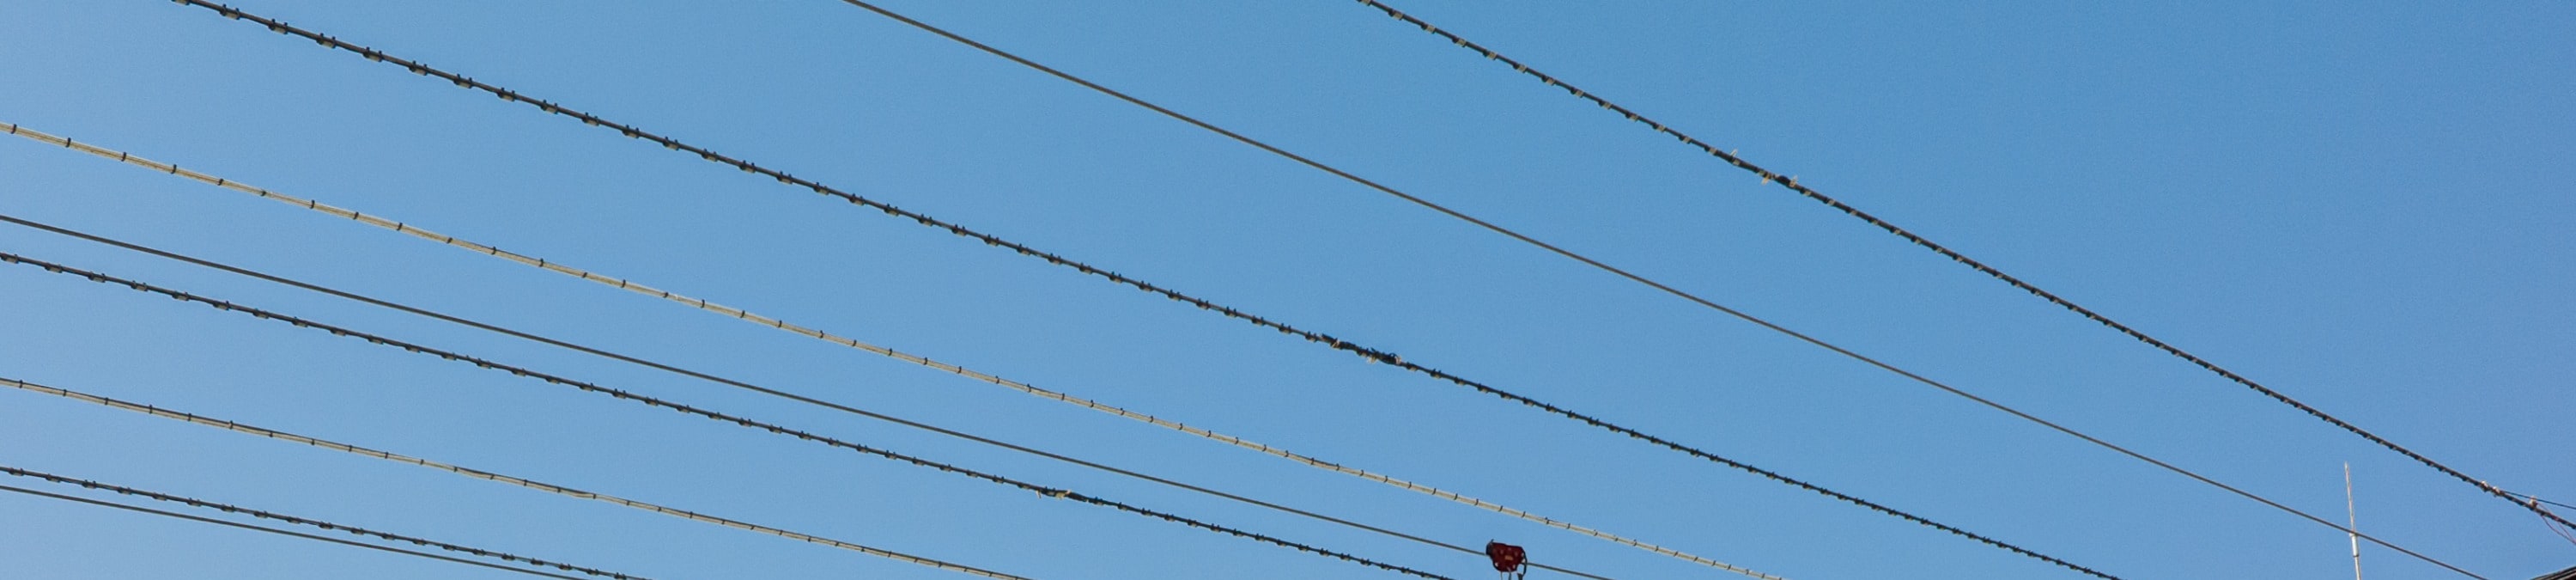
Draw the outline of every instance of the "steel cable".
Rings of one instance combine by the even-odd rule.
[[[450,351],[226,301],[0,251],[0,262],[36,266],[53,273],[79,276],[100,283],[122,285],[135,290],[202,304],[221,310],[241,312],[263,320],[272,320],[423,354],[633,402],[893,460],[1029,491],[1045,496],[1099,506],[1390,571],[1425,578],[1453,580],[1443,576],[1261,534],[1223,526],[1056,487],[1044,486],[742,417],[572,379]],[[19,382],[19,388],[40,392],[69,391]],[[0,377],[0,383],[18,382]]]
[[[537,576],[574,580],[583,578],[534,569],[483,562],[428,552],[367,543],[267,526],[230,521],[176,512],[4,485],[0,485],[0,490],[93,505],[262,532],[458,563]]]
[[[0,465],[0,473],[140,497],[152,500],[251,516],[257,518],[440,549],[446,551],[618,580],[649,580],[642,577],[408,536],[215,502]],[[162,515],[383,550],[530,574],[579,580],[578,577],[370,544],[184,514],[0,485],[0,489]]]
[[[1041,397],[1190,434],[1309,465],[1485,509],[1553,527],[1687,561],[1760,578],[1778,578],[1730,564],[1516,509],[1468,496],[1318,459],[1279,448],[1087,399],[772,318],[732,307],[573,267],[567,265],[437,233],[376,215],[370,215],[252,186],[240,182],[5,123],[0,124],[11,134],[232,190],[546,270],[736,318],[757,324],[916,364]],[[1705,457],[1778,480],[1804,483],[1704,453]],[[1806,488],[1889,513],[1902,513],[1810,485]],[[1956,530],[1927,520],[1900,515],[1940,529]],[[1434,373],[1439,371],[1418,367],[1408,367]]]
[[[2182,349],[2034,285],[1800,183],[1792,176],[1785,176],[1756,165],[1743,158],[1533,68],[1376,0],[1355,0],[1363,4],[1520,72],[1642,125],[1760,177],[1765,184],[1776,183],[1800,195],[1841,212],[2116,331],[2413,460],[2564,525],[2576,524],[2547,511],[2515,500],[2509,492],[2400,445]]]
[[[605,358],[934,433],[1274,510],[1468,554],[1483,555],[1481,550],[1160,477],[858,408],[538,335],[194,257],[1,214],[0,221],[280,284]],[[1611,580],[1603,576],[1536,562],[1527,562],[1528,566],[1596,580]]]
[[[1395,365],[1606,428],[1607,423],[1404,361],[1392,353],[1365,347],[1321,333],[1299,329],[1061,257],[824,185],[628,126],[542,100],[532,99],[510,90],[397,57],[220,4],[198,0],[174,0],[181,4],[203,7],[230,18],[251,20],[279,33],[305,38],[327,47],[356,53],[372,61],[393,63],[417,74],[439,77],[463,88],[485,91],[506,101],[527,103],[549,113],[576,118],[586,124],[611,128],[630,138],[645,139],[675,150],[691,152],[706,160],[721,163],[847,201],[1012,250],[1190,304],[1356,354],[1369,360]],[[1216,127],[1084,81],[1075,81],[1192,123],[1500,233],[1603,268],[1608,266],[1537,240]],[[2019,554],[2103,578],[2113,578],[2107,574],[1971,532],[1772,473],[1757,471],[1757,475]],[[1747,467],[1705,452],[1639,434],[1630,435],[1739,469]],[[1653,551],[1732,571],[1750,572],[1708,559],[1648,548]],[[956,36],[904,18],[909,23],[962,40]],[[1012,56],[1014,60],[1052,72],[1037,64]],[[864,3],[853,4],[891,14]],[[991,53],[1009,55],[977,44]]]
[[[1893,373],[2314,522],[2346,531],[2351,531],[2330,521],[2216,481],[2215,480],[1496,224],[861,0],[839,0],[1054,77],[1079,85],[1295,162]],[[1366,348],[1317,333],[1305,332],[1279,324],[1269,324],[1266,320],[1237,316],[1371,358],[1649,442],[1674,450],[1756,473],[1758,475],[2094,576],[2108,576],[2090,569],[1962,530],[1861,501],[1859,499],[1750,467],[1683,445],[1403,360],[1392,352]],[[1113,274],[1103,276],[1166,296],[1199,304],[1205,310],[1209,303],[1138,281],[1132,281]],[[1421,25],[1422,28],[1457,40],[1462,46],[1473,46],[1463,40],[1371,0],[1359,0],[1372,6],[1380,7],[1394,16]],[[1763,172],[1765,181],[1777,180],[1804,193],[1813,191],[1797,184],[1794,178]],[[2476,575],[2418,554],[2417,557],[2470,576]],[[1632,121],[1641,118],[1625,109],[1602,101],[1602,105],[1628,115]],[[1731,161],[1741,161],[1704,144],[1700,146]],[[2203,362],[2202,365],[2237,379],[2233,374]],[[1823,200],[1856,213],[1857,210],[1826,198]],[[1472,47],[1499,60],[1500,56],[1480,47]],[[1930,243],[1900,230],[1897,232],[1922,243]],[[2429,460],[2398,447],[2396,450],[2429,462]],[[2542,516],[2556,520],[2557,516],[2542,509]],[[2275,396],[2307,410],[2306,407],[2274,393]],[[2030,287],[2029,290],[2055,300],[2053,296]],[[2127,331],[2106,318],[2097,319]],[[2001,272],[1976,264],[2000,277]],[[1523,72],[1538,74],[1513,62]],[[2497,492],[2482,481],[2472,482]],[[2340,421],[2309,410],[2340,425]],[[2267,393],[2269,390],[2238,379]],[[2375,440],[2385,442],[2367,433],[2360,433]],[[1967,258],[1943,251],[1963,261]],[[1568,86],[1568,90],[1590,97]],[[2415,553],[2388,546],[2411,555]],[[1857,214],[1881,224],[1865,214]],[[2455,471],[2453,475],[2468,479]],[[2005,278],[2019,285],[2019,281]],[[2190,355],[2169,349],[2188,357]],[[1659,123],[1652,124],[1663,130]]]
[[[1030,580],[1021,577],[878,548],[619,497],[591,492],[433,461],[189,414],[4,377],[0,377],[0,384],[21,390],[62,397],[145,414],[392,461],[437,469],[473,478],[510,484],[566,496],[597,501],[849,550],[909,563],[997,579]],[[186,300],[202,302],[228,310],[239,308],[220,301],[211,301],[180,293]]]
[[[529,98],[510,90],[234,9],[202,0],[177,0],[181,3],[206,7],[228,17],[253,20],[275,32],[307,38],[321,44],[402,66],[413,73],[441,77],[460,87],[481,90],[508,101],[525,102],[544,111],[615,129],[627,137],[653,141],[672,149],[697,153],[701,158],[756,173],[932,226],[1115,281],[1349,352],[1377,362],[1383,362],[1741,470],[1996,547],[2095,576],[2110,577],[2100,572],[2008,543],[1740,463],[1700,450],[1401,359],[1391,352],[1366,347],[1317,332],[1303,330],[1054,255],[780,172],[548,102]],[[858,0],[841,0],[851,4],[1238,141],[1638,282],[2033,422],[2321,524],[2331,522],[2089,436],[1722,305],[1251,138]]]
[[[1757,470],[1707,453],[1404,361],[1390,352],[1367,348],[1321,334],[1296,329],[624,125],[608,122],[592,115],[562,108],[549,102],[530,100],[506,89],[382,54],[380,52],[252,15],[225,6],[200,0],[177,0],[179,3],[209,8],[231,18],[249,18],[281,33],[304,37],[331,47],[360,54],[378,62],[390,60],[418,74],[438,76],[465,88],[483,90],[508,101],[525,101],[550,113],[557,113],[583,120],[586,124],[610,126],[628,137],[654,141],[674,150],[684,150],[699,154],[701,157],[949,230],[954,234],[968,236],[1292,334],[1296,334],[1373,360],[1390,363],[1683,452],[1752,472],[1762,476],[1850,502],[1881,512],[2095,576],[2109,577],[2105,574],[1956,528],[1864,501],[1772,473]],[[1006,58],[1530,244],[1976,401],[2328,526],[2333,523],[1776,325],[1690,294],[1173,111],[1155,105],[857,0],[843,1]],[[1768,175],[1766,179],[1786,179],[1792,187],[1795,179]],[[2399,451],[2429,462],[2400,448]],[[2543,514],[2554,519],[2554,514]]]

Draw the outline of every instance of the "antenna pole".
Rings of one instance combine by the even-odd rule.
[[[2357,518],[2354,506],[2351,472],[2349,462],[2343,464],[2345,489],[2347,498],[2347,510],[2348,522],[2347,529],[2356,580],[2362,580],[2361,563],[2357,537]]]

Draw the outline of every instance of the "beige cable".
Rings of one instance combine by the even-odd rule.
[[[1314,458],[1256,442],[1117,407],[845,337],[696,298],[437,233],[384,218],[279,193],[224,178],[1,122],[10,134],[186,178],[433,241],[729,316],[734,318],[952,373],[1042,397],[1190,434],[1305,464],[1432,496],[1650,552],[1760,579],[1780,580],[1784,578],[1452,492]]]

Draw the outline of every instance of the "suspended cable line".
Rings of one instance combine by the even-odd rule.
[[[0,490],[161,516],[189,520],[281,535],[470,565],[531,575],[572,580],[581,580],[583,577],[558,574],[539,570],[472,560],[428,552],[367,543],[267,526],[236,522],[176,512],[4,485],[0,485]]]
[[[642,577],[431,540],[208,501],[0,465],[0,474],[37,479],[170,503],[180,504],[355,535],[437,548],[446,551],[617,580],[649,580]],[[578,577],[487,562],[416,551],[262,526],[16,487],[0,485],[0,489],[47,497],[312,539],[548,577],[583,580]]]
[[[1932,387],[2317,523],[2349,531],[2343,526],[2044,419],[1693,294],[1247,136],[861,0],[840,1],[1214,133],[1641,284]],[[1729,154],[1652,123],[1655,128],[1677,135],[1731,162],[1763,174],[1765,182],[1777,181],[1930,247],[2174,353],[2398,451],[2493,492],[2502,491],[2443,466],[2201,360],[1996,271],[1797,184],[1794,178],[1762,171]],[[1363,347],[1316,333],[1306,333],[1308,339],[1590,424],[1722,463],[1733,463],[1684,446],[1410,362],[1390,352]],[[1874,509],[2098,577],[2101,573],[1929,521],[1871,505]],[[1507,59],[1372,0],[1358,0],[1499,60]],[[1210,308],[1211,303],[1108,273],[1111,279]],[[1596,101],[1637,121],[1642,117],[1566,85],[1570,92]],[[1839,498],[1836,494],[1768,473],[1764,476]],[[1298,335],[1302,331],[1256,318],[1236,316]],[[2566,522],[2547,510],[2534,510],[2549,519]],[[1514,68],[1535,75],[1540,74],[1513,61]],[[1233,316],[1233,309],[1218,309]]]
[[[1901,238],[2116,331],[2408,458],[2564,525],[2576,525],[2548,511],[2515,500],[2509,492],[2400,445],[2221,366],[2016,277],[1800,183],[1794,178],[1760,167],[1743,158],[1529,66],[1376,0],[1356,1],[1487,58],[1600,107],[1699,150],[1726,163],[1759,176],[1766,185],[1774,183]]]
[[[129,411],[381,459],[436,469],[474,478],[510,484],[569,497],[592,500],[854,551],[904,562],[991,578],[1029,580],[1023,577],[797,532],[505,475],[237,423],[8,378],[0,376],[0,386],[76,400]],[[256,316],[275,316],[221,302],[165,290],[148,290],[185,300],[205,303],[227,310],[241,309]],[[63,268],[68,272],[87,275],[98,281],[148,287],[139,283]],[[307,326],[316,326],[342,334],[350,331],[299,320],[289,320]],[[387,340],[369,336],[370,340]]]
[[[1052,400],[1155,425],[1301,463],[1461,503],[1679,559],[1760,578],[1777,578],[1719,561],[1534,514],[1488,501],[1288,451],[1277,447],[1153,416],[834,334],[701,299],[688,297],[627,280],[603,275],[551,261],[437,233],[400,222],[291,196],[224,178],[1,122],[12,134],[261,197],[293,206],[449,245],[664,300],[962,376]],[[1713,455],[1703,455],[1713,460],[1944,530],[1952,528]]]
[[[0,221],[285,285],[517,338],[851,414],[960,439],[1287,513],[1468,554],[1483,555],[1483,550],[1450,543],[1103,464],[766,387],[432,311],[145,246],[0,214]],[[1524,565],[1586,578],[1611,580],[1603,576],[1530,561]]]
[[[1057,498],[1099,506],[1377,568],[1419,577],[1450,580],[1446,577],[1248,531],[1231,528],[1056,487],[1044,486],[773,424],[577,380],[321,322],[13,254],[0,251],[0,262],[36,266],[55,273],[81,276],[95,282],[122,285],[132,289],[210,306],[221,310],[242,312],[257,318],[327,331],[337,336],[343,336],[534,379],[579,390],[679,412],[955,474]]]
[[[2517,492],[2507,492],[2523,500],[2541,503],[2571,509],[2576,509],[2576,505],[2571,505],[2559,502],[2549,500]]]
[[[249,19],[279,33],[302,37],[376,61],[393,63],[418,74],[440,77],[464,88],[481,90],[508,101],[527,103],[544,111],[615,129],[625,136],[653,141],[672,149],[693,152],[704,158],[879,210],[1065,266],[1349,352],[1608,430],[1976,541],[2095,576],[2109,576],[2083,566],[1725,458],[1721,456],[1402,359],[1392,353],[1286,325],[979,232],[793,176],[545,101],[526,97],[516,92],[217,4],[197,0],[180,0],[237,19]],[[1230,131],[875,6],[854,0],[843,1],[1251,145],[1624,277],[2009,414],[2324,525],[2343,529],[2331,522],[2023,412],[1660,283]]]
[[[506,101],[527,103],[549,113],[574,117],[590,125],[610,127],[629,137],[652,141],[671,149],[694,153],[706,160],[721,163],[881,211],[1046,260],[1242,320],[1322,343],[1369,359],[1430,376],[1740,470],[2001,549],[2102,578],[2114,578],[2107,574],[1946,524],[1735,461],[1691,447],[1410,362],[1385,351],[1368,348],[1320,333],[1302,330],[1061,257],[843,191],[625,125],[465,77],[215,3],[198,0],[176,0],[182,4],[204,7],[228,18],[253,20],[276,32],[309,39],[327,47],[356,53],[378,62],[391,62],[417,74],[440,77],[464,88],[486,91]],[[1608,268],[1602,264],[1494,225],[1307,160],[1309,164],[1567,256]],[[1741,572],[1739,568],[1698,557],[1695,562]],[[1250,144],[1258,142],[1227,133]],[[1287,152],[1259,145],[1282,155]],[[1658,551],[1678,558],[1679,553]]]
[[[2554,511],[2541,505],[2545,505],[2576,509],[2576,506],[2548,500],[2517,492],[2508,492],[2548,515],[2554,515]],[[2576,528],[2562,525],[2555,522],[2550,518],[2545,517],[2541,520],[2549,530],[2572,544],[2576,544],[2576,535],[2572,535],[2568,532]]]

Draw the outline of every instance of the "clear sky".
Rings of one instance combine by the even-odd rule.
[[[1424,17],[2051,289],[2493,483],[2548,498],[2576,498],[2565,418],[2576,406],[2576,10],[2565,3],[1404,3]],[[2341,534],[837,2],[239,2],[238,6],[1407,358],[2129,578],[2340,578],[2351,572]],[[16,0],[0,4],[0,119],[624,278],[1793,578],[2071,578],[2073,573],[541,112],[166,1]],[[1351,2],[887,2],[885,6],[1677,286],[2321,515],[2343,518],[2341,465],[2349,462],[2361,529],[2492,578],[2525,578],[2576,562],[2538,517]],[[1393,577],[1369,569],[15,265],[0,269],[0,374],[1043,578]],[[1460,544],[1528,545],[1534,559],[1616,578],[1729,574],[22,139],[0,141],[0,212],[360,292]],[[16,391],[0,392],[0,463],[663,578],[949,578],[958,575],[740,531]],[[0,249],[239,301],[1460,577],[1490,575],[1482,560],[17,227],[0,225]],[[504,578],[517,576],[18,495],[0,496],[0,565],[11,578]],[[2368,578],[2458,576],[2367,544]]]

